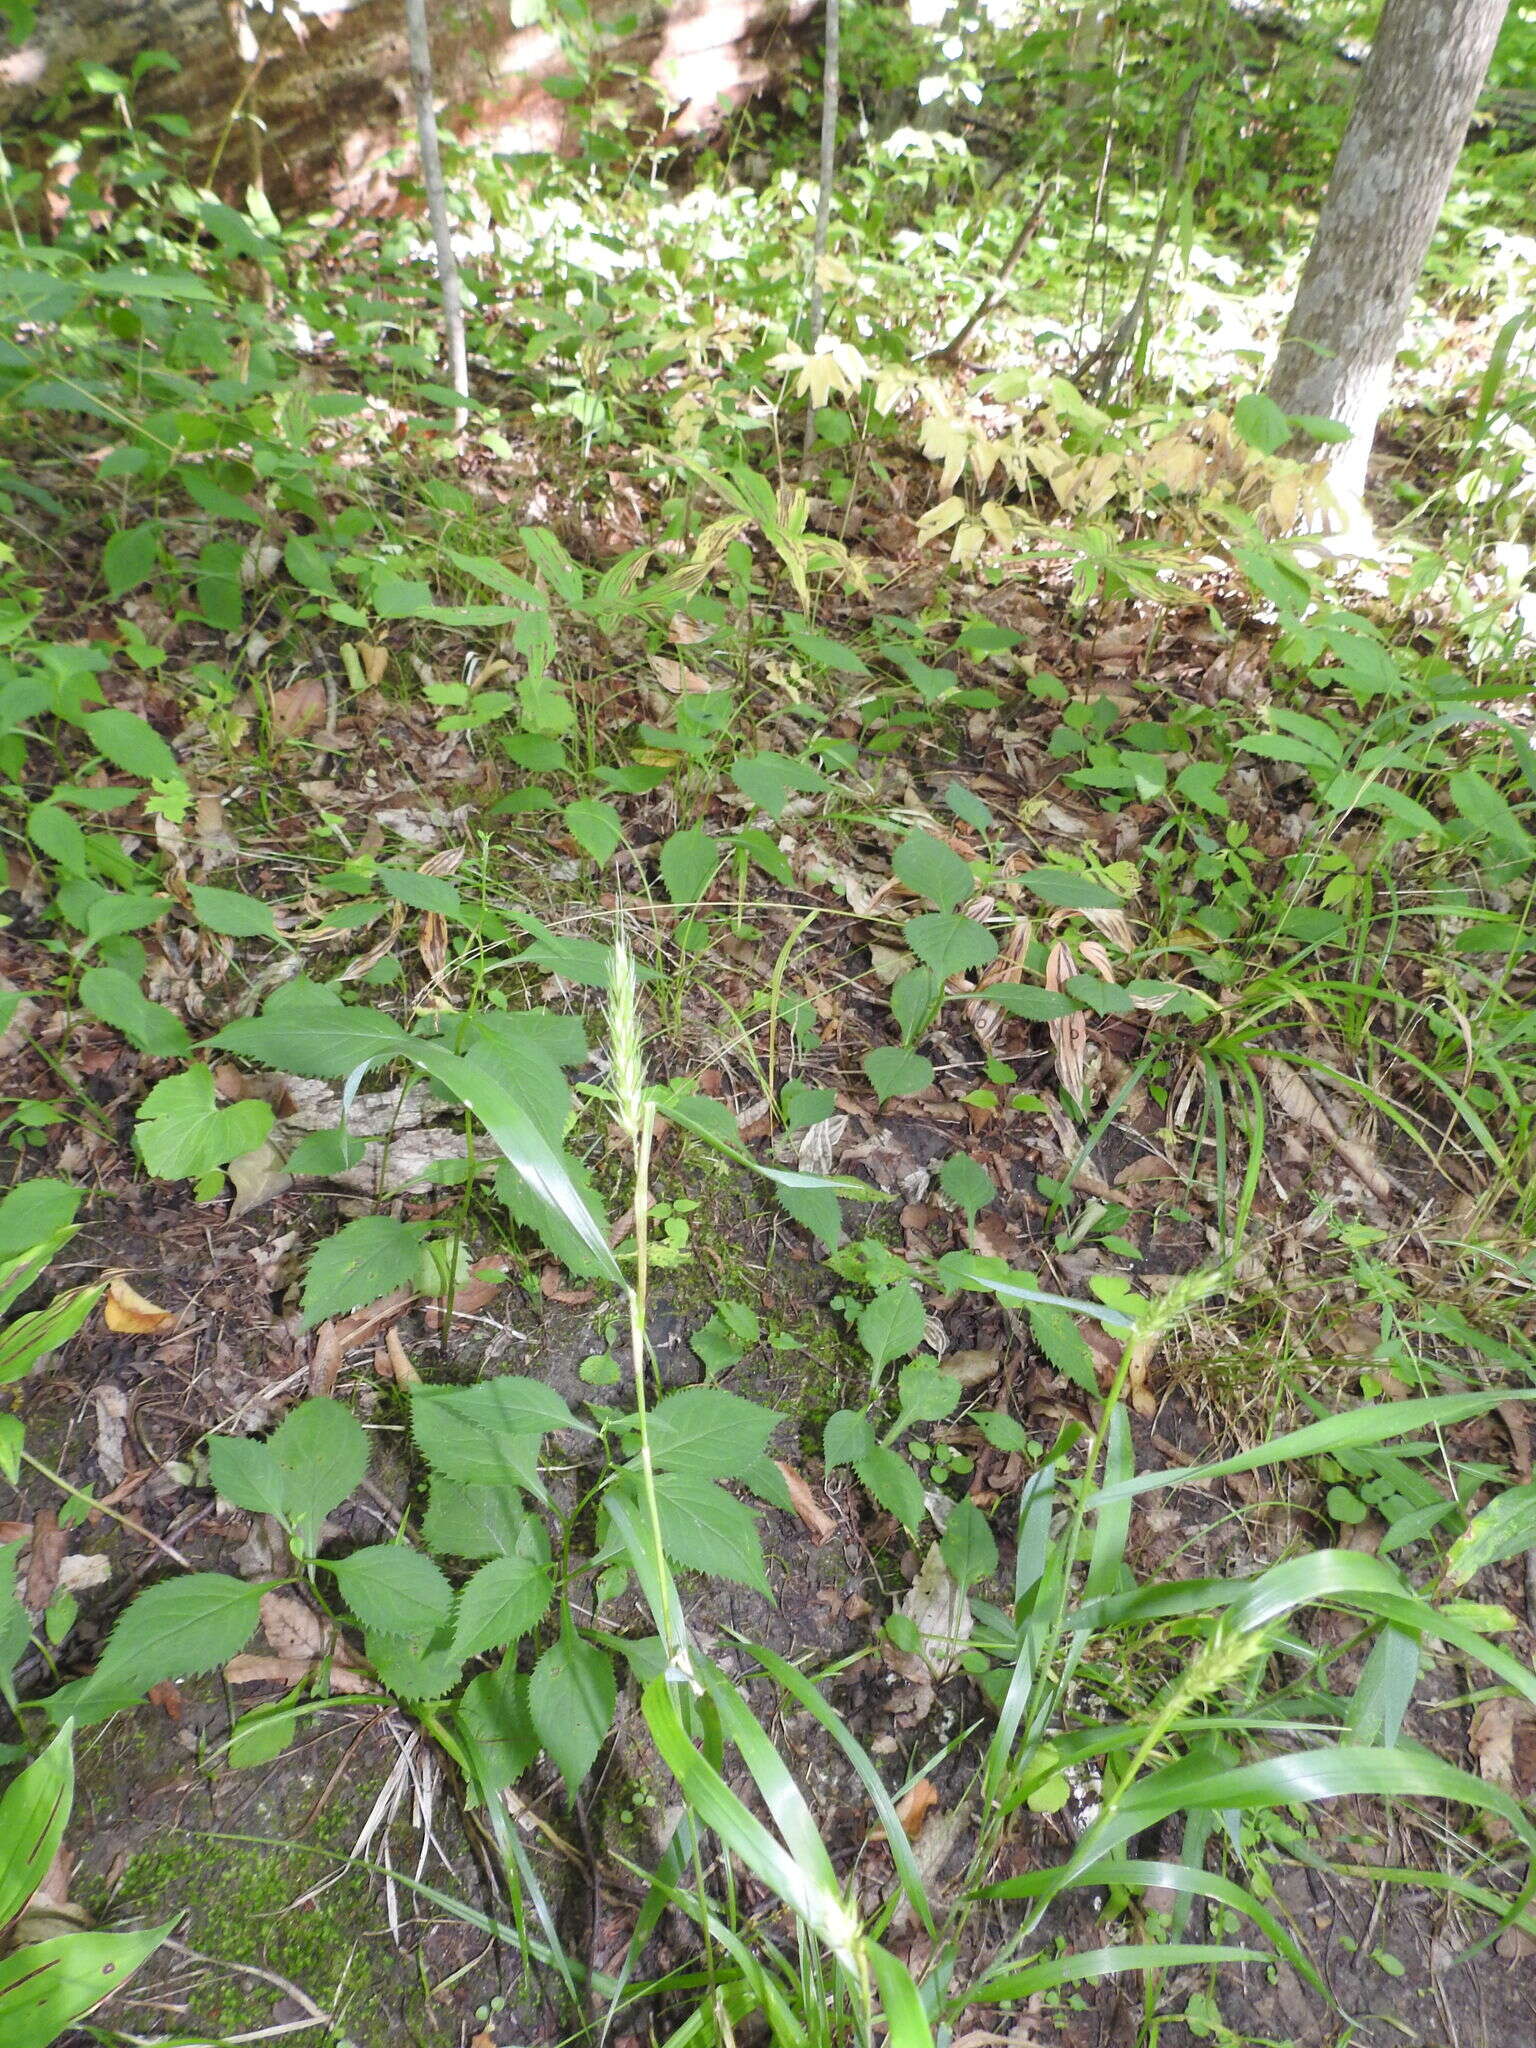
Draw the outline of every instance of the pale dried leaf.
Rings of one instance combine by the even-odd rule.
[[[296,738],[323,723],[327,713],[327,697],[324,684],[315,678],[288,685],[271,693],[270,710],[273,729],[282,738]]]
[[[228,1211],[228,1220],[233,1221],[289,1189],[294,1182],[286,1170],[286,1155],[277,1139],[270,1135],[261,1145],[229,1162],[225,1168],[235,1192]]]
[[[828,1541],[837,1531],[837,1521],[820,1503],[805,1479],[796,1469],[784,1462],[775,1460],[783,1477],[796,1515],[818,1545]]]

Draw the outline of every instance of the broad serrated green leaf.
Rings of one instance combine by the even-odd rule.
[[[177,760],[169,745],[145,719],[125,710],[110,708],[85,714],[79,722],[91,745],[106,759],[129,774],[149,780],[168,780],[180,773]]]
[[[943,1419],[953,1412],[962,1397],[962,1389],[958,1380],[944,1372],[932,1359],[917,1359],[902,1370],[898,1384],[899,1419],[901,1427]]]
[[[648,1430],[652,1462],[659,1469],[705,1478],[732,1477],[760,1454],[782,1417],[776,1412],[722,1388],[684,1388],[665,1395],[652,1411]]]
[[[423,873],[412,869],[389,866],[379,866],[375,878],[379,886],[388,896],[410,908],[449,917],[459,913],[460,902],[457,890],[446,878]]]
[[[764,1570],[756,1513],[712,1480],[685,1473],[671,1473],[657,1486],[657,1509],[665,1553],[675,1566],[730,1580],[766,1595],[770,1592]]]
[[[466,1741],[478,1799],[493,1799],[522,1776],[539,1751],[539,1741],[528,1709],[528,1682],[508,1657],[497,1671],[481,1674],[469,1682],[452,1717]]]
[[[775,1184],[775,1197],[780,1207],[797,1223],[812,1233],[829,1253],[836,1249],[843,1236],[842,1217],[838,1197],[827,1188],[780,1182]]]
[[[942,983],[955,976],[975,972],[997,958],[997,940],[986,927],[958,912],[924,912],[908,919],[903,928],[903,938],[914,954]]]
[[[861,1065],[881,1105],[895,1097],[914,1095],[932,1084],[935,1074],[934,1065],[924,1056],[903,1046],[878,1046],[863,1055]]]
[[[46,801],[32,806],[27,815],[27,832],[34,845],[71,875],[84,876],[88,863],[88,851],[82,827],[61,802]]]
[[[277,937],[272,907],[264,901],[235,890],[191,884],[188,888],[193,910],[199,924],[212,932],[235,937]]]
[[[213,1077],[207,1067],[198,1063],[157,1083],[141,1105],[136,1121],[135,1142],[147,1172],[161,1179],[197,1178],[261,1145],[272,1128],[275,1116],[269,1104],[254,1098],[221,1108],[217,1105]]]
[[[675,906],[688,907],[701,903],[723,857],[724,849],[719,841],[701,829],[692,828],[672,834],[664,844],[659,857],[660,876],[670,902]]]
[[[584,852],[599,865],[605,865],[623,841],[624,830],[622,819],[614,806],[603,799],[585,798],[572,801],[564,806],[562,816],[567,828]]]
[[[464,1662],[453,1646],[451,1626],[444,1625],[428,1642],[381,1631],[365,1631],[365,1652],[384,1690],[407,1701],[446,1699],[460,1681]]]
[[[896,1452],[886,1447],[878,1447],[853,1461],[853,1469],[872,1498],[894,1516],[910,1534],[915,1534],[921,1525],[925,1511],[922,1484],[911,1466]]]
[[[914,829],[896,848],[892,861],[893,874],[913,893],[924,897],[942,912],[956,911],[974,892],[974,879],[969,864],[947,844],[926,831]]]
[[[333,597],[338,594],[333,580],[329,556],[312,540],[305,536],[295,534],[289,536],[284,548],[284,566],[295,582],[317,595]]]
[[[335,1177],[358,1165],[366,1155],[366,1141],[341,1128],[308,1132],[287,1158],[286,1169],[291,1176]]]
[[[472,1560],[493,1558],[518,1552],[528,1520],[519,1489],[511,1485],[476,1484],[434,1473],[430,1481],[427,1508],[421,1524],[421,1541],[435,1555]]]
[[[210,1044],[281,1071],[309,1078],[341,1078],[374,1060],[408,1052],[411,1042],[405,1032],[388,1017],[362,1006],[347,1005],[328,992],[307,988],[302,995],[281,1003],[270,1001],[260,1017],[239,1019],[218,1033]]]
[[[1448,784],[1451,799],[1459,815],[1477,831],[1488,836],[1503,850],[1521,859],[1536,855],[1536,845],[1500,791],[1478,770],[1467,769],[1451,774]]]
[[[322,1520],[357,1489],[367,1473],[369,1454],[366,1432],[348,1407],[333,1398],[316,1397],[300,1402],[265,1440],[216,1436],[208,1440],[209,1480],[221,1497],[251,1512],[275,1515],[290,1532],[304,1555],[311,1558],[317,1551]]]
[[[897,1358],[909,1355],[922,1343],[925,1324],[924,1312],[915,1286],[903,1284],[883,1289],[875,1295],[860,1314],[857,1327],[859,1339],[873,1366],[879,1370]]]
[[[454,1593],[444,1573],[420,1552],[401,1542],[368,1546],[334,1562],[327,1560],[327,1568],[334,1574],[343,1601],[370,1634],[392,1635],[422,1646],[451,1619]]]
[[[984,1516],[971,1500],[963,1499],[953,1505],[939,1545],[943,1561],[962,1592],[991,1576],[997,1569],[999,1560],[996,1542]]]
[[[617,1695],[612,1663],[604,1651],[576,1636],[568,1623],[557,1640],[542,1654],[530,1675],[528,1689],[529,1714],[540,1742],[560,1771],[569,1796],[574,1798],[609,1731]]]
[[[115,1625],[94,1677],[108,1687],[125,1687],[138,1695],[162,1680],[198,1675],[222,1665],[244,1648],[259,1622],[262,1587],[221,1573],[203,1572],[180,1575],[150,1587],[136,1597]]]
[[[0,1199],[0,1261],[28,1251],[72,1225],[85,1190],[48,1178],[35,1178],[21,1182]]]
[[[827,778],[811,764],[777,753],[764,752],[737,759],[730,768],[731,777],[742,794],[776,821],[780,818],[792,795],[819,793],[828,788]]]
[[[945,1160],[940,1171],[939,1180],[942,1193],[964,1213],[969,1221],[974,1222],[976,1215],[996,1198],[997,1190],[990,1176],[982,1166],[967,1154],[954,1152]]]
[[[93,967],[81,975],[78,992],[81,1005],[118,1032],[138,1050],[156,1059],[184,1056],[192,1047],[183,1022],[170,1010],[146,997],[132,977],[117,968]]]
[[[1100,1393],[1093,1351],[1070,1316],[1060,1308],[1031,1304],[1027,1311],[1034,1340],[1053,1368],[1081,1390],[1097,1399]]]
[[[421,1243],[426,1227],[382,1215],[358,1218],[318,1245],[309,1260],[302,1295],[302,1321],[305,1328],[372,1302],[399,1288],[414,1288],[420,1268]]]
[[[1042,902],[1052,907],[1076,910],[1099,909],[1123,909],[1122,899],[1102,884],[1070,869],[1052,868],[1025,871],[1017,879]]]
[[[516,1555],[495,1557],[481,1567],[459,1592],[455,1622],[455,1652],[465,1659],[517,1641],[537,1627],[554,1599],[554,1582],[548,1565],[530,1557]]]
[[[411,1429],[418,1451],[433,1469],[450,1479],[481,1485],[514,1485],[543,1494],[537,1468],[541,1437],[553,1430],[582,1428],[560,1396],[542,1381],[507,1374],[466,1388],[412,1388]]]
[[[859,1458],[869,1455],[877,1446],[878,1440],[867,1415],[859,1411],[838,1410],[829,1417],[823,1432],[823,1461],[829,1471],[843,1465],[854,1464]]]
[[[109,598],[115,601],[150,578],[154,573],[160,561],[160,530],[158,522],[150,521],[139,526],[118,531],[110,536],[103,550],[102,573]]]
[[[1292,431],[1290,419],[1266,392],[1244,393],[1236,402],[1233,409],[1233,424],[1238,435],[1252,448],[1263,454],[1273,455],[1284,446]]]

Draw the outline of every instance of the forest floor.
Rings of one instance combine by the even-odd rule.
[[[1317,1553],[1389,1563],[1462,1634],[1376,1625],[1326,1599],[1288,1609],[1262,1664],[1176,1731],[1243,1761],[1327,1735],[1444,1762],[1520,1806],[1536,1788],[1536,1704],[1477,1664],[1469,1631],[1536,1667],[1536,1530],[1469,1552],[1481,1510],[1531,1488],[1536,1342],[1531,1151],[1535,1083],[1529,650],[1490,570],[1433,583],[1434,535],[1343,566],[1274,538],[1297,477],[1221,414],[1152,422],[983,395],[875,420],[870,367],[839,357],[799,459],[800,400],[762,401],[762,363],[689,377],[615,353],[613,416],[530,396],[566,303],[553,286],[505,375],[477,355],[477,422],[457,440],[422,349],[314,332],[252,299],[250,265],[284,268],[253,228],[215,275],[218,307],[147,335],[106,290],[94,339],[33,311],[91,403],[7,421],[4,644],[60,691],[15,699],[0,991],[6,1171],[87,1191],[77,1231],[18,1310],[99,1281],[102,1305],[5,1395],[27,1449],[0,1491],[0,1535],[31,1630],[15,1679],[26,1706],[95,1666],[131,1594],[188,1570],[266,1584],[258,1646],[79,1731],[71,1898],[101,1923],[185,1918],[81,2042],[315,2040],[364,2048],[546,2048],[599,2033],[509,1917],[492,1839],[411,1695],[386,1700],[299,1586],[281,1526],[211,1486],[209,1440],[261,1439],[305,1398],[335,1398],[367,1426],[372,1474],[324,1523],[330,1557],[422,1527],[423,1471],[404,1423],[414,1386],[534,1378],[599,1425],[634,1401],[618,1295],[491,1194],[463,1107],[427,1090],[236,1060],[216,1039],[306,978],[402,1019],[537,1013],[568,1049],[577,1160],[623,1259],[636,1256],[635,1184],[612,1122],[611,947],[623,938],[641,966],[646,1080],[686,1083],[727,1122],[724,1150],[663,1098],[649,1188],[651,1392],[722,1388],[769,1409],[789,1503],[757,1507],[764,1570],[677,1568],[690,1635],[746,1699],[802,1788],[843,1891],[920,1982],[936,1961],[851,1750],[874,1762],[931,1900],[968,1905],[945,1968],[963,1986],[1017,1935],[1023,1905],[975,1892],[1064,1864],[1085,1825],[1079,1798],[1026,1779],[995,1848],[977,1787],[1022,1578],[1021,1503],[1086,1437],[1150,1484],[1085,1559],[1094,1596],[1232,1585]],[[1405,1786],[1175,1815],[1126,1844],[1136,1868],[1057,1905],[1031,1940],[1059,1977],[949,2014],[953,2048],[1491,2047],[1536,2036],[1536,1940],[1509,1822]],[[594,1769],[573,1799],[547,1755],[501,1794],[569,1955],[594,1984],[618,1979],[680,1810],[629,1683]],[[1164,1608],[1108,1618],[1075,1670],[1053,1740],[1151,1720],[1202,1643]],[[636,1978],[669,1982],[613,2019],[618,2048],[701,2032],[697,1930],[676,1905],[648,1930]],[[930,1538],[966,1502],[991,1531],[962,1656],[936,1656],[917,1621]],[[550,1484],[585,1627],[608,1642],[643,1633],[634,1592],[586,1584],[599,1473],[557,1435]],[[1269,1905],[1305,1959],[1212,1963],[1176,1946],[1233,1937],[1216,1904],[1179,1899],[1168,1868],[1211,1855]],[[212,1084],[186,1129],[262,1103],[271,1141],[151,1176],[155,1089],[199,1065]],[[316,1280],[338,1229],[383,1215],[448,1258],[334,1298]],[[420,308],[421,265],[366,245],[291,266],[307,292]],[[180,363],[178,457],[154,475],[165,412],[109,453],[118,408],[147,405],[139,347]],[[726,1859],[710,1869],[757,1942],[797,1938],[766,1884]],[[146,756],[67,693],[83,673],[170,753]],[[167,304],[197,307],[208,251],[157,251]],[[835,1455],[841,1417],[869,1414],[901,1472]],[[1172,1960],[1142,1975],[1072,1959],[1172,1936]],[[1407,436],[1385,444],[1377,481],[1445,483]],[[1394,1404],[1471,1392],[1466,1408],[1393,1441]],[[815,1680],[837,1729],[770,1679],[754,1645]],[[948,1405],[896,1408],[913,1353],[942,1374]],[[1170,1326],[1124,1353],[1113,1322],[1173,1296]],[[487,289],[478,340],[491,352],[522,315]],[[1359,1414],[1363,1430],[1291,1451],[1288,1431]],[[899,1297],[921,1307],[899,1339],[869,1319]],[[315,1699],[280,1742],[278,1702]]]

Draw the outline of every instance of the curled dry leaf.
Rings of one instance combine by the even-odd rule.
[[[359,664],[369,686],[378,687],[384,679],[388,666],[388,649],[373,643],[357,642],[356,648]]]
[[[821,1505],[804,1477],[792,1467],[782,1461],[775,1461],[784,1479],[796,1515],[818,1545],[827,1541],[836,1533],[837,1525],[835,1518]]]
[[[1058,1078],[1065,1093],[1074,1101],[1082,1100],[1086,1079],[1087,1021],[1082,1011],[1074,1011],[1066,1016],[1051,1019],[1048,1026]],[[1046,967],[1046,987],[1053,992],[1060,992],[1077,971],[1074,955],[1064,942],[1058,942],[1051,948]]]
[[[419,1383],[420,1377],[404,1347],[396,1326],[392,1324],[385,1334],[385,1350],[390,1376],[398,1387],[406,1388]]]
[[[919,1777],[897,1803],[895,1809],[908,1841],[915,1841],[922,1832],[929,1815],[938,1804],[938,1793],[928,1777]]]
[[[973,1620],[967,1596],[951,1574],[938,1544],[934,1543],[929,1548],[899,1611],[914,1624],[919,1640],[919,1650],[915,1654],[888,1647],[887,1658],[903,1676],[939,1681],[952,1674],[972,1632]]]
[[[119,1334],[151,1334],[162,1330],[175,1321],[176,1312],[156,1305],[138,1293],[120,1273],[110,1277],[103,1307],[103,1316],[109,1330]]]
[[[328,1318],[316,1331],[308,1372],[308,1392],[313,1397],[328,1397],[332,1394],[343,1363],[343,1353],[336,1322]]]
[[[1370,1147],[1361,1140],[1340,1132],[1317,1096],[1298,1072],[1284,1061],[1260,1057],[1253,1062],[1282,1110],[1305,1128],[1313,1132],[1333,1148],[1348,1167],[1378,1200],[1387,1200],[1393,1192],[1393,1183],[1380,1167]]]

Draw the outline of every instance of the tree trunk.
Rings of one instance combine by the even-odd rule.
[[[1287,414],[1318,416],[1347,425],[1353,437],[1329,453],[1329,481],[1358,497],[1406,316],[1507,7],[1507,0],[1387,0],[1321,209],[1314,239],[1268,386],[1269,395]]]

